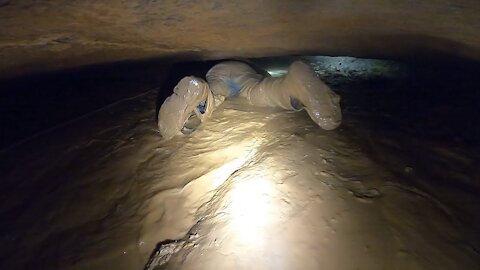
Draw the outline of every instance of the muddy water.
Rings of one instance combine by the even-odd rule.
[[[475,177],[476,148],[465,144],[461,139],[454,145],[412,135],[407,125],[395,125],[406,129],[393,129],[385,119],[395,114],[361,102],[356,92],[344,92],[345,122],[336,131],[325,131],[315,126],[306,113],[248,107],[240,100],[227,101],[216,111],[209,122],[191,135],[177,137],[167,142],[161,141],[155,122],[155,90],[120,102],[63,125],[1,153],[2,187],[1,192],[0,263],[3,269],[143,269],[154,249],[158,251],[151,268],[186,269],[456,269],[475,269],[479,265],[477,215],[479,202]]]

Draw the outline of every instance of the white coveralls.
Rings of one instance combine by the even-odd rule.
[[[258,73],[248,65],[242,62],[228,61],[216,65],[209,70],[206,75],[206,81],[192,76],[188,76],[182,79],[174,89],[174,93],[164,101],[161,107],[158,118],[158,124],[161,135],[165,139],[169,139],[181,132],[190,131],[208,118],[215,108],[215,102],[223,101],[227,97],[239,96],[248,100],[251,105],[269,107],[279,107],[289,110],[298,110],[305,109],[313,121],[322,128],[328,130],[334,129],[340,125],[342,120],[342,115],[340,107],[340,97],[318,78],[310,66],[300,61],[296,61],[290,65],[288,72],[285,76],[276,78],[272,77],[266,77]]]

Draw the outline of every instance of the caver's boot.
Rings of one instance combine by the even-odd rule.
[[[188,76],[183,78],[175,87],[172,95],[165,100],[160,109],[158,117],[158,126],[161,134],[164,139],[170,139],[181,132],[186,133],[190,133],[196,129],[201,123],[211,116],[215,106],[215,101],[207,83],[203,80],[192,76]]]
[[[258,83],[252,84],[245,88],[240,95],[248,99],[252,105],[262,106],[279,107],[290,110],[298,110],[305,109],[313,121],[325,130],[331,130],[336,128],[341,124],[342,116],[340,105],[340,97],[336,94],[324,83],[318,78],[310,66],[300,61],[296,61],[289,67],[288,74],[283,77],[276,78],[270,77],[265,78]]]

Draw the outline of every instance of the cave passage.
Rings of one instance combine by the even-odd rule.
[[[424,63],[345,57],[313,56],[248,59],[249,63],[273,76],[282,76],[290,63],[300,59],[310,64],[316,72],[342,99],[343,124],[331,132],[319,128],[306,113],[248,106],[242,99],[227,100],[193,134],[177,136],[168,141],[162,140],[155,121],[160,105],[181,77],[188,75],[202,76],[215,62],[180,63],[164,65],[148,64],[149,76],[159,76],[151,80],[138,79],[130,84],[102,82],[102,96],[112,93],[111,100],[90,104],[91,98],[68,100],[80,108],[90,103],[88,110],[51,109],[51,113],[70,112],[70,116],[45,123],[42,130],[23,120],[24,128],[36,136],[23,136],[11,131],[0,154],[1,183],[0,228],[0,269],[325,269],[476,269],[480,263],[480,169],[479,92],[478,63]],[[143,74],[145,63],[122,69],[111,67],[119,74]],[[20,95],[4,89],[11,96],[12,108]],[[83,96],[96,96],[85,87]],[[11,122],[15,117],[11,114],[2,118]]]

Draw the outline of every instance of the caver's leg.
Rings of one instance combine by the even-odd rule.
[[[192,131],[212,114],[215,104],[213,96],[207,83],[203,80],[192,76],[188,76],[183,78],[176,86],[172,95],[165,100],[160,109],[158,117],[158,126],[161,134],[164,139],[170,139],[181,132],[187,133]]]
[[[336,94],[324,83],[318,78],[310,66],[300,61],[296,61],[289,67],[288,74],[280,78],[267,77],[254,84],[247,84],[240,93],[240,96],[247,98],[252,105],[262,106],[279,107],[290,110],[298,110],[305,109],[313,121],[324,129],[329,130],[335,129],[341,124],[342,116],[340,105],[340,97]]]

